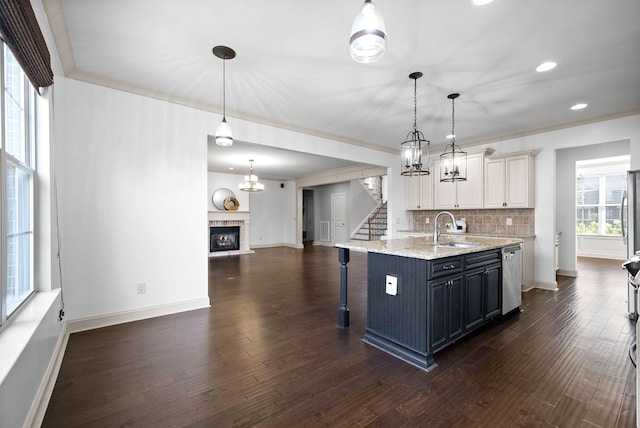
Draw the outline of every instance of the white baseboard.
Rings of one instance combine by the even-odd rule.
[[[558,290],[556,281],[540,281],[536,280],[535,283],[535,288],[538,288],[551,291],[555,291]]]
[[[53,391],[67,346],[69,335],[67,328],[67,323],[65,322],[62,328],[48,365],[33,401],[31,407],[24,424],[24,428],[35,428],[41,426]]]
[[[619,260],[623,261],[627,259],[627,255],[623,253],[605,252],[578,250],[577,257],[597,258],[602,259],[606,259]]]
[[[93,317],[71,320],[67,322],[67,327],[68,333],[72,333],[140,320],[198,309],[210,307],[210,302],[208,297],[163,305],[101,315]]]
[[[573,277],[577,277],[578,275],[578,271],[573,269],[566,269],[560,268],[555,272],[559,275]]]
[[[283,247],[287,247],[297,249],[305,248],[304,247],[303,245],[292,244],[290,243],[273,243],[271,244],[251,244],[252,249],[253,248],[264,248]]]

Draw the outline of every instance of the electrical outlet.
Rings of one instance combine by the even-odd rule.
[[[146,294],[147,290],[147,286],[146,283],[142,282],[137,284],[137,294]]]
[[[507,226],[511,226],[512,224],[512,218],[506,218],[506,224]]]
[[[385,288],[386,294],[395,296],[396,294],[397,296],[397,277],[390,275],[386,275],[386,284]]]
[[[460,220],[464,222],[466,221],[466,218],[462,217]]]
[[[430,223],[430,219],[431,218],[427,217],[425,219],[425,224],[429,224]]]

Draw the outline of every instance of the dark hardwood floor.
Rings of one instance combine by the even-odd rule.
[[[439,367],[427,373],[363,343],[365,312],[366,255],[352,252],[349,267],[349,295],[351,327],[343,331],[336,326],[339,297],[339,266],[336,248],[308,247],[301,251],[288,248],[258,249],[255,254],[209,259],[209,285],[211,308],[72,334],[43,425],[47,427],[156,427],[299,426],[560,427],[635,427],[636,372],[629,359],[628,348],[635,338],[635,324],[626,317],[625,274],[618,261],[580,259],[578,278],[560,277],[558,292],[534,290],[523,294],[523,312],[500,322],[493,323],[434,355]]]

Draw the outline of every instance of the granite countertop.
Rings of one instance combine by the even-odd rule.
[[[453,234],[445,232],[442,232],[441,236],[449,235],[454,236],[467,236],[474,237],[472,236],[485,237],[513,238],[516,239],[524,239],[535,238],[535,234],[506,233],[475,233]],[[422,230],[398,230],[399,233],[407,233],[426,234],[432,237],[432,233]]]
[[[437,247],[432,245],[432,235],[425,237],[415,237],[387,240],[365,241],[349,241],[336,243],[335,246],[339,248],[344,248],[358,252],[371,252],[409,257],[429,260],[466,254],[499,248],[524,242],[518,238],[487,237],[463,235],[448,235],[442,234],[439,241],[442,245],[451,242],[463,242],[477,244],[476,246],[466,247],[453,247],[439,246]]]

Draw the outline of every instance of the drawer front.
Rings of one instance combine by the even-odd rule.
[[[430,269],[428,273],[428,279],[436,278],[448,275],[455,273],[461,272],[463,267],[463,257],[456,257],[454,258],[450,258],[434,261],[430,265]]]
[[[491,250],[473,254],[468,254],[466,257],[466,268],[469,269],[485,266],[490,264],[499,263],[501,262],[501,254],[500,250]]]

